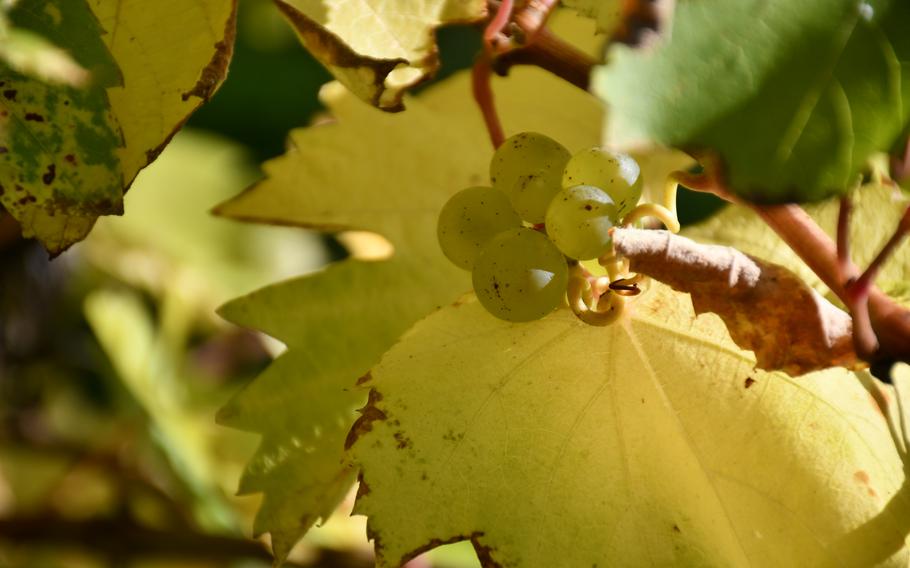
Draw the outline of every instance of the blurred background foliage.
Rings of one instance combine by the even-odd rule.
[[[88,239],[51,263],[39,245],[18,238],[16,227],[0,211],[0,566],[71,567],[120,566],[269,566],[270,558],[263,543],[247,540],[259,497],[234,497],[237,481],[257,442],[255,436],[216,426],[215,410],[267,365],[283,346],[261,335],[232,327],[214,314],[220,303],[275,281],[306,273],[345,256],[345,249],[334,239],[294,229],[241,224],[208,215],[213,206],[243,190],[259,177],[259,163],[282,153],[288,130],[309,124],[321,110],[316,94],[330,76],[305,52],[270,0],[241,0],[236,49],[228,80],[210,103],[202,108],[154,164],[142,172],[126,198],[126,216],[102,219]],[[291,557],[300,566],[371,566],[362,518],[349,518],[350,498],[331,522],[313,531]],[[469,65],[481,42],[474,28],[449,28],[438,34],[444,66],[437,80]],[[413,562],[415,567],[477,565],[469,546],[461,545]],[[688,194],[681,204],[682,217],[690,221],[706,215],[714,206]]]

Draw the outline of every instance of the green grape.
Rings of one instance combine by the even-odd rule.
[[[613,200],[607,193],[596,187],[584,185],[579,185],[561,190],[554,198],[546,214],[546,225],[549,236],[559,250],[569,257],[580,260],[587,260],[599,257],[608,252],[611,246],[611,237],[609,231],[617,222],[617,208]]]
[[[507,229],[521,227],[521,220],[512,208],[506,195],[500,191],[486,187],[473,187],[461,191],[452,196],[442,209],[439,216],[437,227],[438,242],[445,256],[456,265],[467,270],[471,270],[482,246],[497,234]]]
[[[562,187],[571,187],[582,185],[598,187],[608,194],[613,200],[617,207],[618,218],[624,218],[637,204],[642,194],[642,180],[639,164],[629,155],[595,147],[577,153],[567,162],[562,179]]]
[[[472,277],[474,290],[480,302],[489,313],[501,319],[514,322],[525,322],[542,318],[561,304],[565,296],[568,279],[568,270],[565,258],[545,235],[533,229],[519,228],[505,231],[497,235],[484,246],[475,264]]]
[[[571,155],[561,144],[546,136],[532,132],[524,132],[508,138],[496,151],[490,165],[490,176],[493,186],[506,194],[521,218],[530,223],[540,223],[544,220],[546,209],[553,197],[560,190],[562,173]]]

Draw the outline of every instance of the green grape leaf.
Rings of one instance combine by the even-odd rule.
[[[10,14],[12,23],[20,28],[46,37],[57,45],[76,50],[75,55],[82,66],[93,71],[92,84],[83,89],[64,85],[51,85],[21,74],[4,65],[0,69],[0,203],[21,223],[25,236],[35,236],[42,240],[51,252],[60,252],[67,242],[85,235],[98,215],[121,213],[123,177],[116,153],[122,142],[119,126],[111,111],[106,89],[121,82],[117,65],[100,38],[102,31],[84,0],[63,3],[42,0],[19,4]]]
[[[784,266],[792,271],[834,303],[840,303],[808,266],[751,209],[730,206],[704,223],[683,229],[682,234],[699,242],[731,246],[750,255]],[[907,197],[892,186],[873,182],[864,186],[853,194],[854,205],[850,225],[850,249],[852,260],[859,266],[867,266],[891,236],[908,204]],[[906,290],[906,282],[910,281],[910,242],[905,241],[897,248],[881,270],[878,280],[886,292]],[[805,207],[807,213],[817,221],[822,229],[833,238],[835,237],[840,200],[831,200],[826,202]]]
[[[355,512],[367,516],[380,567],[397,566],[426,549],[457,540],[471,540],[483,566],[839,566],[904,565],[909,557],[904,544],[907,505],[901,464],[884,421],[854,375],[838,368],[797,378],[754,370],[754,359],[731,342],[721,321],[713,315],[694,316],[689,298],[656,283],[633,303],[631,316],[605,328],[586,326],[565,309],[533,324],[511,324],[494,319],[472,300],[441,310],[414,326],[372,372],[368,405],[352,431],[354,462],[361,467],[362,480]],[[855,539],[870,527],[877,531],[856,547]],[[892,498],[893,510],[882,510]]]
[[[267,179],[219,209],[222,215],[249,220],[333,230],[354,229],[380,233],[395,247],[392,257],[384,261],[345,260],[311,276],[278,284],[229,303],[221,311],[226,318],[238,324],[259,329],[283,341],[289,349],[220,413],[222,423],[263,434],[263,441],[241,481],[241,493],[264,492],[264,501],[254,527],[257,534],[270,531],[276,557],[281,558],[318,517],[327,517],[354,479],[355,471],[343,465],[344,440],[364,396],[352,386],[412,324],[431,311],[452,302],[470,288],[470,274],[453,266],[442,254],[436,241],[436,218],[446,199],[465,187],[488,183],[488,168],[492,153],[482,119],[471,97],[469,76],[463,72],[409,101],[409,112],[391,115],[367,106],[335,83],[323,90],[323,97],[336,122],[292,132],[289,153],[265,165]],[[601,108],[595,98],[537,69],[515,69],[507,81],[495,80],[494,86],[506,129],[543,131],[575,150],[597,143]]]
[[[347,2],[330,2],[326,0],[275,0],[277,5],[297,32],[302,44],[343,84],[360,98],[381,109],[395,111],[403,110],[402,98],[406,90],[428,79],[439,67],[434,31],[442,25],[475,22],[486,16],[486,0],[398,0],[394,2],[378,2],[374,0],[358,0]]]
[[[91,74],[86,88],[44,83],[0,67],[1,94],[0,105],[0,202],[20,222],[24,236],[38,238],[53,256],[87,236],[99,215],[122,213],[122,196],[140,169],[152,161],[197,106],[210,97],[224,77],[232,50],[236,8],[236,0],[204,0],[188,4],[182,0],[148,3],[125,0],[44,0],[18,3],[10,15],[13,24],[25,31],[36,33],[70,53],[75,61]]]
[[[785,0],[749,0],[745,1],[706,0],[677,3],[671,31],[655,44],[639,50],[616,45],[605,66],[596,71],[592,84],[610,108],[609,137],[617,143],[655,141],[697,154],[711,154],[720,160],[730,190],[755,202],[814,201],[849,190],[874,151],[890,150],[910,121],[905,109],[910,107],[910,4],[902,0],[811,0],[796,2]]]

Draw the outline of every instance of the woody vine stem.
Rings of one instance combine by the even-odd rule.
[[[861,271],[851,262],[847,235],[851,205],[848,197],[842,200],[836,244],[798,204],[768,206],[742,202],[727,189],[722,164],[710,155],[696,156],[704,168],[704,173],[681,180],[689,189],[711,193],[729,202],[750,207],[788,244],[846,306],[853,319],[853,339],[857,355],[871,365],[873,374],[888,382],[891,368],[897,362],[910,362],[910,310],[898,304],[875,286],[874,281],[881,266],[910,231],[910,207],[904,214],[893,235],[867,268]],[[490,85],[492,72],[505,76],[513,65],[536,65],[585,90],[595,61],[550,33],[545,24],[558,0],[529,0],[517,8],[514,0],[490,1],[489,5],[491,14],[483,33],[484,48],[473,67],[472,80],[473,94],[483,116],[493,147],[498,147],[505,138]],[[910,140],[906,152],[892,161],[892,173],[897,179],[910,174]]]

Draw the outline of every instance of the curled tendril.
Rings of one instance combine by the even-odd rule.
[[[603,277],[595,279],[592,283],[583,267],[576,265],[571,268],[567,291],[569,304],[574,314],[581,320],[590,325],[601,326],[609,325],[619,318],[623,312],[625,301],[622,296],[611,291],[609,278]]]
[[[678,185],[697,177],[682,171],[675,171],[668,176],[663,197],[663,204],[646,203],[636,206],[623,220],[623,226],[631,225],[645,217],[655,217],[665,225],[670,232],[679,233],[680,225],[677,214],[676,203]]]
[[[640,274],[630,274],[629,261],[612,250],[599,258],[598,263],[607,271],[608,277],[592,278],[580,264],[571,266],[567,291],[568,303],[574,314],[581,320],[590,325],[603,326],[611,324],[622,315],[626,302],[624,298],[641,294],[640,284],[647,285],[647,278]],[[698,188],[706,183],[706,176],[702,174],[694,175],[679,170],[669,174],[665,187],[662,204],[646,203],[637,206],[623,220],[622,226],[627,226],[646,217],[655,217],[660,221],[673,233],[679,232],[680,226],[677,213],[676,202],[678,186],[682,184]]]

